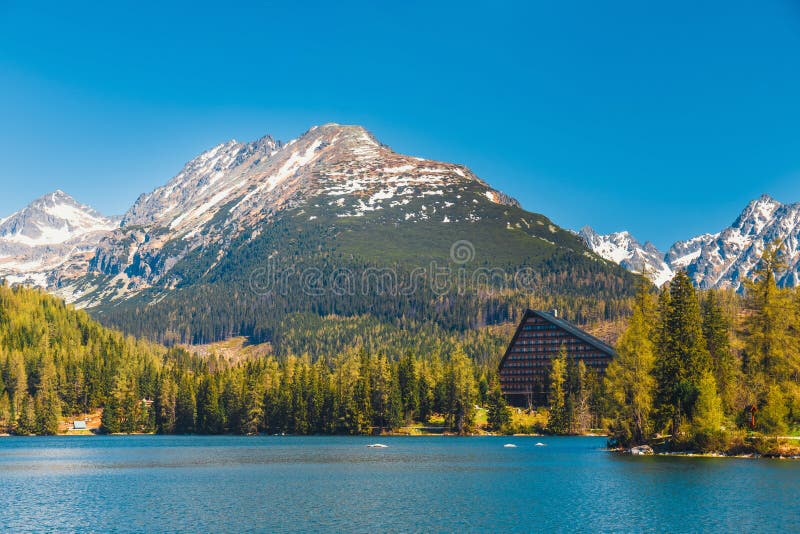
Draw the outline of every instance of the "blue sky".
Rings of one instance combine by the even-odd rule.
[[[0,214],[8,214],[57,187],[109,214],[123,212],[140,194],[164,183],[197,153],[226,139],[252,140],[267,133],[286,141],[323,122],[361,124],[399,152],[466,164],[489,183],[518,198],[526,209],[544,213],[561,225],[573,229],[589,223],[602,233],[625,228],[663,248],[677,240],[728,225],[749,200],[765,192],[785,202],[800,201],[800,3],[794,0],[699,2],[481,2],[403,2],[391,7],[378,2],[225,3],[132,3],[116,6],[81,2],[27,3],[0,1]]]

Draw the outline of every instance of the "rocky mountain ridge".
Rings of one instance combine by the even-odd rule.
[[[780,285],[794,287],[800,283],[800,203],[784,204],[765,194],[750,202],[732,224],[718,233],[704,234],[688,240],[675,243],[666,253],[662,253],[649,243],[642,245],[626,232],[604,235],[599,235],[587,226],[579,233],[591,249],[609,261],[613,261],[634,272],[640,272],[644,269],[651,273],[653,281],[659,285],[670,279],[676,270],[685,269],[696,285],[701,288],[727,288],[740,289],[744,280],[751,277],[767,244],[776,243],[781,246],[788,267],[778,280]]]

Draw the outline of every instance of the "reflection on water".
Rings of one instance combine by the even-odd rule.
[[[619,457],[602,451],[603,438],[512,438],[516,448],[505,448],[510,438],[382,438],[389,448],[366,448],[375,438],[315,437],[183,437],[135,436],[127,437],[0,438],[0,525],[11,531],[39,530],[198,531],[309,531],[552,531],[751,531],[800,529],[800,508],[795,504],[800,486],[800,462],[760,460]],[[535,447],[536,441],[545,441],[548,447]]]

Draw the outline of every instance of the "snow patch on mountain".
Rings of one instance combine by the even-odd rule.
[[[646,274],[659,287],[672,278],[674,274],[672,269],[666,262],[663,254],[650,242],[642,244],[626,231],[618,232],[606,235],[599,235],[590,226],[585,226],[579,231],[579,235],[583,238],[591,250],[603,258],[618,264],[633,272]]]

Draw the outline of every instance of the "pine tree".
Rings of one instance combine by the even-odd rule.
[[[57,433],[61,416],[61,403],[57,389],[57,379],[55,366],[50,355],[44,355],[40,363],[38,375],[38,383],[36,387],[35,407],[36,419],[35,429],[37,434],[46,435],[52,435]]]
[[[101,419],[101,429],[106,433],[117,433],[121,432],[121,427],[120,423],[121,415],[120,404],[117,395],[112,394],[108,398],[104,407]]]
[[[178,388],[175,404],[175,432],[180,434],[195,433],[196,407],[196,401],[191,380],[188,375],[184,375],[180,381]]]
[[[662,425],[669,425],[672,436],[676,435],[681,424],[692,412],[697,395],[700,380],[704,373],[710,369],[710,359],[703,334],[698,299],[694,288],[687,274],[683,271],[679,271],[669,284],[669,298],[663,301],[666,305],[662,312],[660,337],[658,347],[659,358],[656,360],[655,373],[657,384],[656,404]]]
[[[406,354],[398,363],[397,368],[398,380],[400,393],[403,409],[403,418],[406,422],[410,422],[413,418],[419,407],[419,387],[417,378],[416,367],[414,360],[410,354]]]
[[[507,404],[505,397],[502,392],[498,381],[494,380],[490,385],[487,397],[487,421],[489,429],[496,432],[503,432],[507,430],[511,422],[511,411]]]
[[[35,433],[37,429],[36,424],[36,417],[33,404],[34,404],[29,394],[26,391],[21,394],[20,407],[18,411],[18,416],[14,430],[15,433],[21,435],[30,435]]]
[[[198,389],[197,398],[197,432],[204,434],[217,434],[222,432],[223,428],[223,416],[220,407],[220,401],[216,381],[209,375],[205,375]]]

